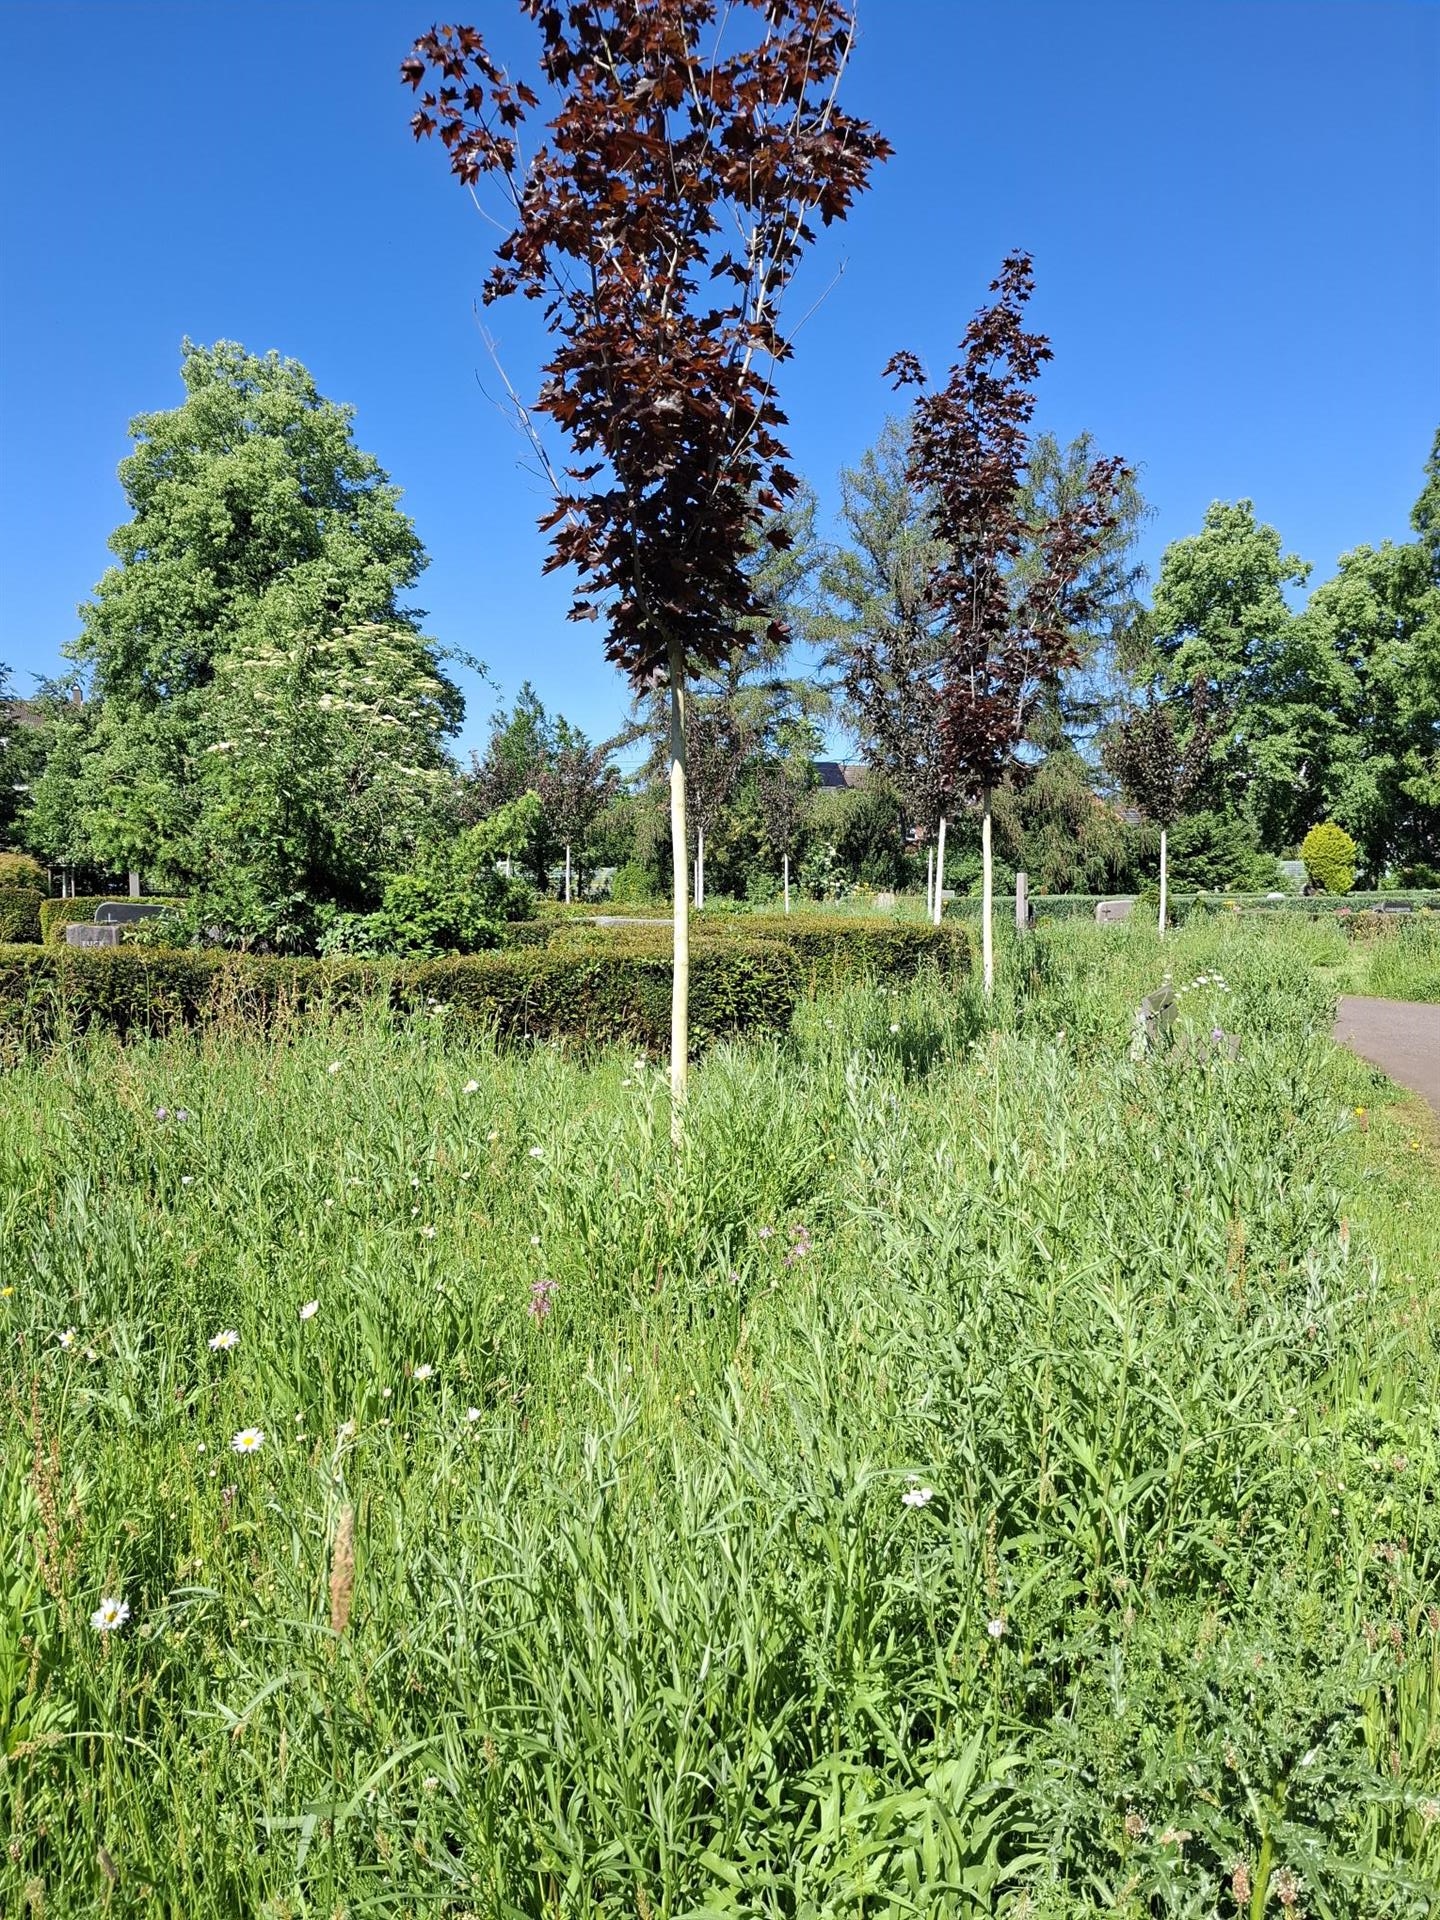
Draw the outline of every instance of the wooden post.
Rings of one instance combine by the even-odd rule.
[[[1028,876],[1025,872],[1016,872],[1015,918],[1017,933],[1023,934],[1027,932],[1029,927]]]
[[[993,876],[991,794],[987,786],[983,794],[982,831],[982,941],[983,990],[988,998],[993,992],[994,970],[993,921]]]
[[[678,641],[672,639],[668,649],[670,701],[670,749],[669,790],[672,849],[673,962],[670,1072],[672,1142],[678,1146],[682,1141],[684,1108],[688,1090],[688,999],[689,971],[686,804],[685,653]]]
[[[1160,841],[1160,890],[1158,927],[1161,940],[1165,937],[1167,917],[1168,845],[1167,829],[1162,825]]]

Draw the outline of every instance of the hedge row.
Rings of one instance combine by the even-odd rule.
[[[21,942],[38,942],[40,938],[40,920],[45,898],[42,890],[33,887],[0,885],[0,943]]]
[[[1415,908],[1440,908],[1440,890],[1414,889],[1332,895],[1303,896],[1287,894],[1280,898],[1236,892],[1171,892],[1169,908],[1177,919],[1190,912],[1222,912],[1235,907],[1244,912],[1295,913],[1307,915],[1334,914],[1407,904]],[[1139,900],[1135,894],[1075,895],[1044,895],[1032,893],[1029,898],[1037,919],[1093,918],[1096,906],[1101,900]],[[979,918],[980,898],[967,895],[946,904],[945,916],[964,923]],[[997,891],[994,901],[997,920],[1013,912],[1013,894]],[[1144,896],[1147,912],[1154,893]]]
[[[871,917],[748,915],[739,917],[692,914],[690,924],[691,953],[696,957],[761,941],[778,947],[795,957],[806,992],[811,995],[858,979],[901,980],[912,978],[928,962],[951,980],[965,975],[970,965],[970,938],[964,925],[941,926]],[[508,930],[522,942],[542,938],[551,952],[579,951],[666,956],[670,954],[672,934],[667,922],[606,926],[568,921],[529,922]]]
[[[659,1052],[669,1046],[670,972],[667,960],[651,952],[600,953],[583,947],[492,952],[468,957],[406,964],[363,960],[303,960],[136,947],[85,949],[0,947],[0,1037],[12,1045],[43,1043],[64,1031],[99,1029],[122,1035],[161,1033],[223,1022],[270,1027],[292,1015],[382,1001],[398,1012],[424,1012],[491,1027],[501,1039],[566,1039],[598,1044],[623,1042]],[[795,956],[770,942],[753,941],[697,952],[692,965],[690,1000],[692,1042],[697,1051],[719,1038],[783,1033],[789,1025],[804,977]]]

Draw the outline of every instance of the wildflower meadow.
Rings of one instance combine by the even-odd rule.
[[[1223,918],[1172,935],[1062,924],[1001,950],[994,1003],[968,982],[861,983],[802,1004],[789,1039],[716,1048],[695,1068],[683,1145],[672,1147],[665,1072],[631,1050],[501,1049],[439,1008],[151,1040],[61,1037],[11,1060],[0,1084],[0,1298],[6,1413],[0,1508],[10,1553],[0,1655],[0,1911],[19,1916],[874,1916],[1433,1916],[1440,1882],[1439,1165],[1429,1120],[1329,1039],[1338,935]],[[1168,971],[1179,1003],[1169,1044],[1134,1054],[1133,1010]]]

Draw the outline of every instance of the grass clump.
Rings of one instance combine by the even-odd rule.
[[[522,1054],[372,1006],[274,1040],[231,1030],[124,1046],[98,1036],[24,1060],[6,1075],[0,1138],[7,1441],[0,1514],[17,1556],[0,1667],[0,1910],[142,1914],[869,1915],[1429,1915],[1440,1879],[1440,1660],[1436,1309],[1440,1186],[1426,1141],[1391,1118],[1382,1084],[1328,1042],[1331,996],[1290,933],[1244,923],[1153,935],[1068,927],[1007,952],[993,1017],[969,980],[852,987],[799,1007],[790,1039],[714,1050],[695,1080],[683,1156],[671,1153],[662,1075],[628,1051],[580,1063],[547,1046]],[[1131,1012],[1165,967],[1185,990],[1173,1046],[1132,1060]],[[130,1608],[115,1630],[90,1624],[106,1598]]]

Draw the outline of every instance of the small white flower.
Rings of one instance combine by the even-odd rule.
[[[341,1072],[341,1062],[337,1061],[333,1061],[327,1067],[326,1072],[332,1076]]]
[[[433,1225],[421,1227],[419,1230],[422,1237],[433,1240],[437,1234],[437,1229]]]
[[[530,1237],[530,1244],[535,1247],[541,1246],[541,1236],[538,1234],[532,1234]]]
[[[412,1376],[416,1381],[425,1381],[432,1377],[434,1369],[430,1363],[423,1363],[414,1369]]]
[[[387,1398],[392,1396],[392,1388],[387,1386],[381,1390],[381,1398]]]
[[[357,1426],[355,1420],[351,1419],[342,1423],[337,1431],[337,1438],[346,1439],[354,1437],[357,1431]]]
[[[902,1501],[907,1507],[920,1508],[928,1504],[933,1497],[934,1489],[927,1486],[910,1486],[902,1496]]]
[[[543,1149],[538,1146],[533,1146],[528,1149],[529,1156],[538,1160],[543,1158]]]
[[[57,1334],[58,1343],[62,1350],[68,1350],[72,1348],[75,1342],[77,1335],[75,1327],[70,1327]]]
[[[307,1321],[313,1318],[318,1312],[319,1304],[318,1299],[311,1299],[302,1305],[299,1311],[299,1316],[302,1321]]]
[[[462,1090],[464,1094],[473,1094],[479,1090],[479,1082],[471,1078],[465,1085]]]
[[[892,1022],[890,1025],[889,1030],[891,1034],[898,1034],[900,1031],[900,1026],[898,1022]]]
[[[204,1453],[206,1450],[206,1443],[201,1442],[197,1444],[197,1453]]]
[[[251,1426],[236,1433],[231,1442],[232,1449],[238,1454],[247,1455],[255,1453],[262,1446],[265,1436],[263,1430]]]
[[[182,1176],[180,1184],[184,1187],[187,1187],[193,1183],[193,1176]]]
[[[991,1619],[987,1624],[987,1633],[992,1640],[999,1641],[1008,1633],[1008,1624],[1003,1615]]]
[[[91,1626],[99,1632],[108,1632],[123,1626],[130,1616],[130,1606],[120,1597],[107,1597],[102,1599],[99,1606],[91,1616]]]
[[[229,1351],[238,1345],[240,1337],[238,1331],[232,1328],[224,1330],[211,1337],[207,1343],[211,1351]]]
[[[473,1423],[479,1420],[482,1416],[481,1410],[477,1407],[471,1406],[466,1409],[465,1416],[465,1420],[469,1423]]]

